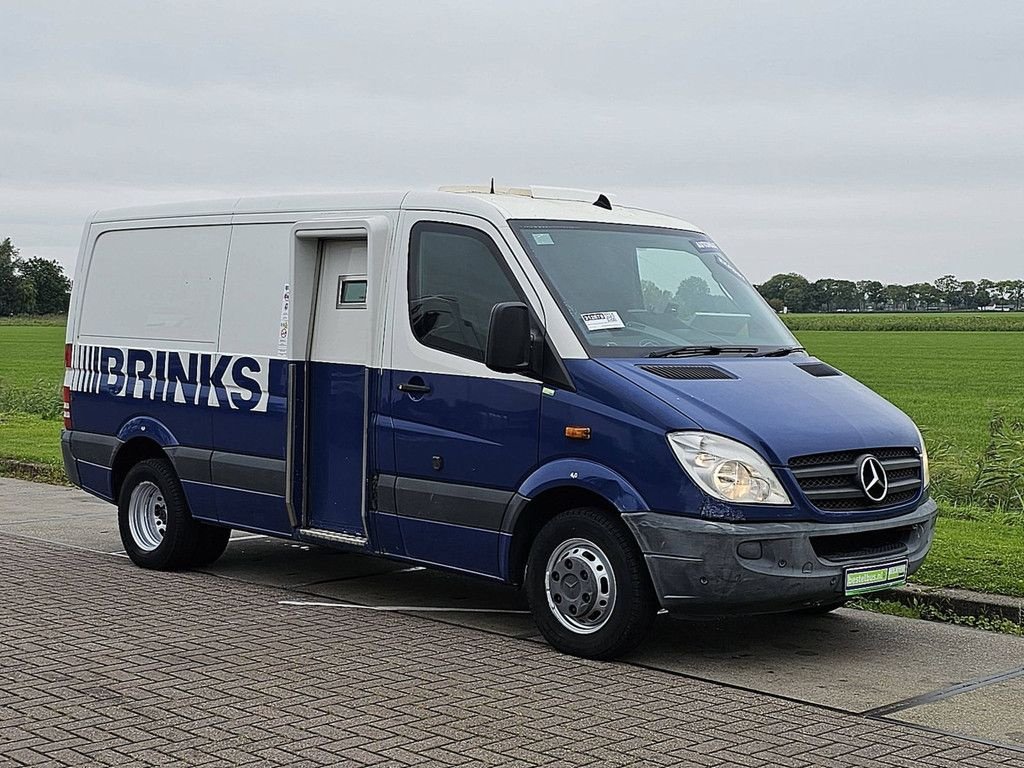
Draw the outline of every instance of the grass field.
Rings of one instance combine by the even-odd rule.
[[[943,510],[932,554],[914,580],[934,586],[957,586],[1024,597],[1024,510],[1019,500],[999,511],[973,493],[980,465],[992,441],[988,428],[994,415],[1001,413],[1024,420],[1024,332],[955,330],[901,331],[870,330],[863,324],[886,316],[879,315],[821,316],[790,316],[786,320],[816,318],[820,326],[837,317],[844,323],[857,321],[863,325],[856,331],[808,329],[795,331],[801,343],[817,355],[879,392],[909,413],[922,428],[932,455],[933,490]],[[63,371],[64,327],[53,323],[23,326],[0,323],[0,472],[20,471],[12,461],[43,465],[42,478],[55,478],[60,472],[59,388]],[[996,471],[1024,479],[1024,453],[1016,454],[1017,472],[997,466]],[[967,315],[923,315],[926,321],[956,319]]]
[[[0,326],[0,380],[9,386],[22,388],[29,387],[41,381],[56,385],[62,381],[64,368],[64,344],[65,330],[63,326],[46,325],[16,326]]]
[[[789,314],[780,316],[793,331],[816,330],[857,331],[1024,331],[1024,312],[944,312],[922,313],[885,313],[872,312],[868,313],[801,314]]]
[[[995,521],[958,519],[944,516],[939,519],[933,546],[925,562],[914,578],[916,582],[932,586],[955,587],[1015,596],[1024,598],[1024,527]]]
[[[936,493],[958,503],[970,503],[980,461],[990,442],[990,423],[996,415],[1024,418],[1024,333],[998,332],[971,332],[799,331],[795,333],[808,350],[877,391],[909,414],[922,429],[932,457]]]
[[[26,325],[0,324],[0,459],[9,470],[13,461],[45,465],[44,476],[58,477],[62,474],[59,438],[61,428],[60,411],[60,394],[64,365],[63,357],[64,335],[63,317],[58,325],[52,319],[42,318],[38,324]]]

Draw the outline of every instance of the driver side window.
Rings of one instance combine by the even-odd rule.
[[[437,222],[419,222],[412,227],[410,246],[408,284],[410,322],[415,337],[424,345],[480,362],[484,361],[491,310],[497,302],[524,301],[497,247],[488,235],[469,227]]]

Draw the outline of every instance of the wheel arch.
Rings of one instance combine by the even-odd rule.
[[[160,458],[170,461],[168,456],[163,447],[154,440],[148,437],[137,436],[130,438],[119,446],[114,456],[111,472],[111,487],[112,497],[115,502],[119,499],[122,485],[128,473],[135,465],[144,460],[156,458]]]
[[[136,416],[125,422],[118,431],[116,437],[120,443],[114,453],[110,479],[112,499],[117,503],[125,476],[136,463],[151,458],[161,458],[171,461],[165,449],[178,446],[178,441],[170,430],[161,422],[149,416]]]
[[[537,534],[545,523],[560,512],[579,507],[592,507],[605,510],[608,514],[618,516],[623,513],[649,511],[647,504],[633,486],[616,472],[605,466],[586,460],[562,459],[550,463],[532,473],[522,485],[507,508],[502,528],[511,538],[508,549],[507,572],[508,582],[521,585],[530,548]]]
[[[179,442],[168,427],[158,420],[148,416],[138,416],[130,419],[121,426],[116,436],[121,442],[126,443],[136,438],[145,438],[162,448],[177,446]]]

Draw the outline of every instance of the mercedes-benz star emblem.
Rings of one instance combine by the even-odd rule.
[[[860,484],[866,496],[872,501],[877,503],[884,500],[888,492],[888,479],[884,468],[880,461],[873,455],[865,455],[859,460],[858,473]]]

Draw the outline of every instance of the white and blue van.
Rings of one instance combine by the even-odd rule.
[[[638,644],[659,608],[693,615],[832,610],[852,595],[901,584],[921,563],[932,541],[936,507],[928,494],[928,462],[920,432],[905,414],[842,372],[808,355],[710,236],[685,221],[615,203],[597,192],[536,187],[523,189],[447,188],[434,192],[368,193],[233,200],[102,212],[88,220],[78,260],[67,333],[63,457],[73,483],[117,505],[121,536],[130,559],[145,568],[178,569],[210,565],[224,550],[233,528],[419,563],[523,587],[543,636],[562,651],[595,658],[613,657]]]

